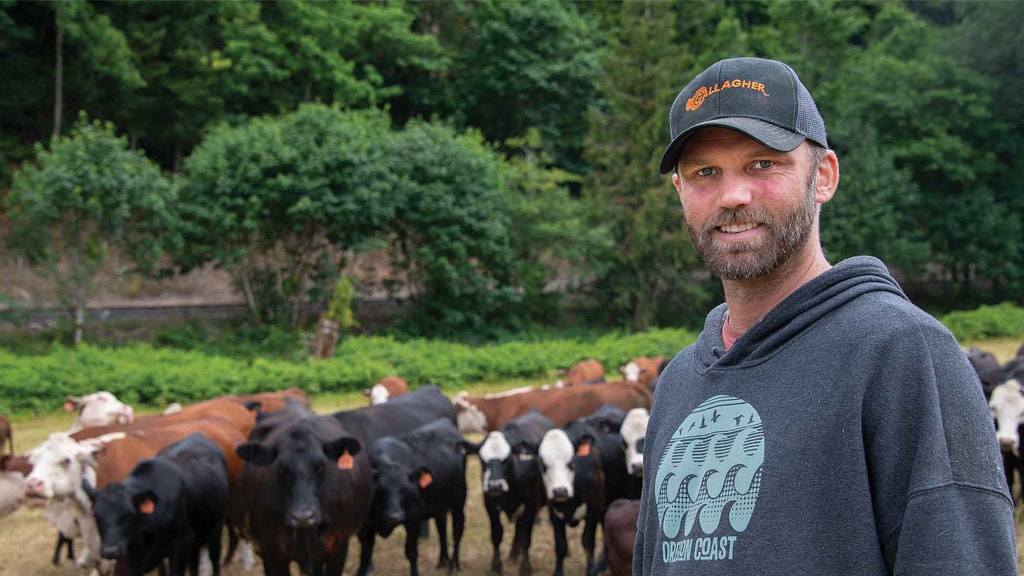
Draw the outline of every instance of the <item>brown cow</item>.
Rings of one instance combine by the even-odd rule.
[[[0,414],[0,455],[3,455],[4,446],[5,444],[9,446],[9,455],[14,457],[13,432],[12,427],[8,419]]]
[[[653,396],[645,387],[629,382],[615,382],[565,388],[529,388],[475,398],[464,391],[457,394],[453,403],[456,409],[458,427],[463,433],[474,432],[484,433],[496,430],[509,421],[535,408],[548,418],[557,426],[563,426],[571,420],[590,415],[606,402],[626,411],[636,407],[650,408]]]
[[[375,405],[383,403],[409,392],[409,388],[407,380],[403,378],[395,376],[388,376],[376,382],[372,388],[363,389],[363,394],[367,396],[370,400],[371,405]]]
[[[602,383],[606,381],[604,368],[599,361],[592,359],[586,359],[573,364],[568,370],[564,378],[555,386],[562,387],[569,387],[590,384]]]
[[[625,380],[647,386],[658,378],[666,360],[664,356],[649,357],[645,356],[641,356],[633,359],[628,363],[620,368]]]
[[[225,396],[228,398],[237,398],[243,402],[247,407],[253,406],[253,403],[259,402],[258,410],[263,413],[274,412],[284,407],[290,398],[297,400],[305,407],[310,407],[310,400],[307,394],[297,387],[293,386],[283,390],[271,392],[263,392],[230,396]]]
[[[605,514],[603,527],[607,554],[607,560],[611,576],[632,576],[632,561],[636,531],[636,527],[640,504],[640,500],[617,499],[608,508]]]

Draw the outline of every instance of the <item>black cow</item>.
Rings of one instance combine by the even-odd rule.
[[[537,514],[543,503],[543,488],[533,452],[528,447],[537,445],[546,432],[554,428],[554,423],[535,409],[504,424],[499,430],[492,432],[478,445],[466,441],[463,445],[469,453],[477,454],[481,461],[482,483],[484,503],[490,522],[493,551],[491,566],[491,574],[501,574],[500,546],[504,531],[500,515],[503,511],[508,518],[515,522],[515,532],[510,554],[510,560],[520,559],[519,576],[527,576],[531,573],[529,555],[533,525]]]
[[[465,475],[466,455],[460,445],[463,439],[454,423],[446,418],[440,418],[399,437],[386,436],[375,441],[369,451],[376,487],[373,510],[369,522],[376,533],[385,538],[401,523],[406,529],[405,553],[410,565],[411,575],[418,576],[418,541],[422,521],[433,518],[439,534],[440,552],[437,567],[446,569],[450,575],[459,571],[459,549],[465,523],[464,509],[467,490]],[[453,551],[449,557],[447,539],[447,516],[452,515]],[[364,576],[371,570],[370,562],[366,562],[358,574]],[[369,548],[364,552],[372,552],[372,535]]]
[[[626,412],[606,404],[590,416],[570,421],[564,428],[549,431],[536,448],[555,539],[556,563],[554,575],[561,576],[563,572],[563,561],[568,552],[565,525],[576,526],[581,519],[585,520],[582,541],[587,560],[587,574],[597,574],[604,570],[606,564],[607,546],[597,562],[593,562],[597,527],[602,524],[607,504],[619,498],[639,498],[640,485],[627,471],[624,445],[619,431]]]
[[[164,448],[153,458],[141,460],[123,481],[109,484],[98,491],[83,479],[83,487],[92,501],[94,515],[101,538],[101,557],[122,560],[127,576],[140,576],[163,565],[164,558],[169,561],[169,575],[183,576],[187,567],[194,576],[199,574],[200,547],[207,547],[215,576],[220,573],[221,538],[228,498],[228,487],[226,458],[219,447],[200,433],[195,433]]]
[[[266,576],[287,576],[294,560],[306,575],[340,576],[347,557],[349,537],[366,521],[373,495],[372,468],[362,449],[362,443],[335,418],[317,415],[308,409],[289,407],[285,415],[272,417],[273,426],[261,429],[262,439],[252,440],[238,446],[235,452],[247,463],[242,473],[242,484],[247,499],[249,533],[257,543]]]
[[[967,357],[978,376],[987,399],[990,396],[993,389],[998,385],[1007,380],[1009,376],[1006,370],[991,353],[971,346],[966,352]]]
[[[436,385],[430,384],[381,404],[335,412],[330,416],[340,421],[344,427],[358,435],[368,447],[375,439],[387,436],[398,436],[439,418],[446,418],[455,423],[455,409],[451,402]]]

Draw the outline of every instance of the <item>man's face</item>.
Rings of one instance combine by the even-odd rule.
[[[817,203],[815,195],[816,166],[812,167],[812,155],[806,142],[790,153],[774,151],[737,132],[721,128],[707,128],[695,135],[684,148],[673,180],[683,205],[688,233],[698,253],[713,273],[726,280],[745,280],[767,275],[791,259],[808,245],[808,240],[816,231]]]

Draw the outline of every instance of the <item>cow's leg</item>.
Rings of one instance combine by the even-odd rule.
[[[334,552],[327,557],[324,576],[341,576],[347,559],[348,545],[348,536],[339,542]]]
[[[422,526],[424,522],[415,520],[405,524],[407,534],[405,544],[405,555],[410,565],[410,576],[419,576],[418,565],[418,542],[420,535]]]
[[[586,572],[587,576],[591,576],[597,573],[597,567],[594,563],[594,558],[596,546],[596,534],[597,528],[601,521],[598,514],[595,506],[587,504],[587,513],[581,540],[585,552],[586,560]]]
[[[373,568],[372,563],[372,558],[375,536],[372,524],[368,521],[359,529],[358,538],[360,542],[360,564],[357,572],[357,576],[367,576],[372,573]]]
[[[263,554],[262,558],[264,571],[265,576],[290,576],[290,560],[277,553],[271,554]]]
[[[563,576],[563,563],[568,551],[566,532],[565,521],[559,517],[554,512],[549,510],[549,516],[555,539],[555,548],[556,560],[554,576]]]
[[[491,539],[493,551],[491,566],[491,574],[500,575],[502,571],[502,567],[500,555],[500,547],[503,536],[503,528],[500,516],[500,510],[495,506],[488,506],[487,510],[489,518],[490,524]]]
[[[58,535],[56,541],[54,551],[52,558],[52,563],[59,566],[61,558],[61,551],[63,547],[67,547],[66,554],[67,560],[74,560],[73,543],[73,539],[66,536],[61,532],[58,531]]]
[[[1013,454],[1006,451],[1001,451],[1004,473],[1011,499],[1016,503],[1017,499],[1014,495],[1013,487],[1014,471],[1017,465],[1016,458]]]
[[[452,511],[452,521],[453,543],[451,561],[449,573],[454,574],[458,572],[461,568],[460,563],[460,547],[465,525],[465,514],[464,507],[460,506],[456,506]]]
[[[528,576],[532,573],[530,562],[529,551],[532,540],[532,533],[534,524],[537,517],[537,509],[527,504],[523,513],[516,521],[513,545],[513,551],[520,555],[519,562],[519,572],[520,576]]]
[[[202,556],[201,561],[208,560],[211,565],[213,576],[220,576],[222,544],[223,525],[212,531],[205,545],[206,549],[206,554]]]
[[[443,511],[440,515],[434,517],[434,522],[438,533],[439,545],[439,558],[436,567],[441,568],[451,569],[451,563],[448,552],[447,525],[447,511]]]

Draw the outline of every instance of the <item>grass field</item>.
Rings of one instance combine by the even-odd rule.
[[[36,509],[23,508],[0,521],[0,576],[60,576],[85,574],[66,560],[57,567],[50,563],[56,532]],[[479,460],[471,457],[468,461],[467,475],[469,490],[466,506],[466,527],[460,555],[462,574],[473,576],[488,574],[491,555],[489,527],[481,496]],[[39,444],[51,432],[70,428],[72,415],[61,412],[37,417],[16,419],[13,423],[16,435],[16,448],[20,452]],[[375,576],[404,576],[410,572],[404,554],[404,530],[399,528],[387,539],[378,539],[374,553]],[[543,520],[535,526],[531,551],[533,575],[544,576],[552,574],[554,566],[554,545],[552,532],[545,513],[541,513]],[[363,405],[366,399],[359,393],[335,395],[314,398],[313,409],[320,413]],[[565,563],[565,573],[570,576],[584,574],[585,561],[580,542],[581,527],[568,530],[570,554]],[[430,537],[420,543],[419,568],[424,575],[442,574],[434,568],[438,552],[436,532],[432,527]],[[1020,345],[1020,340],[998,340],[973,344],[996,355],[1002,361],[1009,359]],[[539,382],[506,382],[495,384],[482,384],[469,389],[474,393],[502,390],[524,385],[535,385]],[[354,574],[358,564],[358,541],[353,537],[345,572],[346,576]],[[226,576],[238,576],[263,573],[259,565],[250,573],[245,572],[237,563],[221,571]],[[1024,518],[1018,513],[1017,523],[1019,568],[1023,568],[1022,526]],[[512,525],[506,522],[501,557],[507,560],[511,539]],[[517,574],[517,566],[505,561],[505,574]]]

